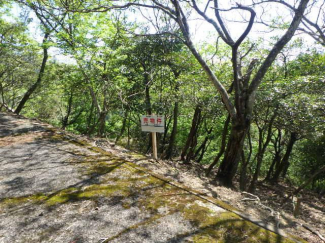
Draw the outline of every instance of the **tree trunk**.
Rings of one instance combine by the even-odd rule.
[[[69,118],[71,113],[73,98],[73,93],[71,90],[68,102],[67,112],[63,119],[62,120],[62,125],[61,127],[64,131],[68,125]]]
[[[230,121],[230,116],[229,114],[225,122],[222,135],[222,139],[220,149],[218,154],[214,160],[213,162],[208,168],[206,172],[206,176],[208,176],[211,172],[215,165],[216,165],[223,154],[225,150],[226,146],[226,140],[228,132],[228,128]]]
[[[248,158],[246,161],[244,151],[243,149],[242,154],[242,160],[240,174],[240,190],[242,191],[246,191],[247,185],[247,172],[248,160],[249,162]]]
[[[102,111],[99,116],[98,121],[99,127],[98,125],[98,130],[97,135],[100,137],[102,137],[105,131],[105,121],[107,120],[105,120],[107,113],[107,112]]]
[[[166,148],[165,144],[166,146],[166,141],[170,125],[172,120],[173,120],[172,115],[171,117],[167,119],[167,117],[165,117],[165,127],[162,140],[160,144],[160,153],[163,159],[165,156]]]
[[[173,114],[173,127],[170,138],[168,148],[167,146],[166,152],[164,158],[165,159],[170,159],[172,156],[174,145],[175,144],[177,131],[178,117],[179,108],[178,107],[178,102],[175,102]]]
[[[151,99],[150,95],[149,76],[148,72],[146,69],[145,64],[142,64],[143,68],[144,75],[144,79],[145,93],[145,109],[147,113],[147,115],[151,115],[152,114]],[[152,146],[152,137],[151,133],[148,133],[148,146],[146,152],[147,153],[149,152]]]
[[[281,175],[282,179],[284,179],[287,173],[290,163],[288,162],[286,163],[285,164],[285,165],[282,171]]]
[[[94,125],[91,125],[93,118],[94,107],[94,103],[92,99],[92,105],[91,103],[90,111],[87,121],[87,133],[89,137],[93,132],[94,128]]]
[[[145,93],[145,103],[147,115],[151,115],[152,114],[151,101],[150,93],[149,80],[149,76],[145,71],[144,77]]]
[[[281,173],[286,172],[290,164],[289,159],[290,156],[294,145],[297,140],[297,133],[295,132],[291,132],[290,137],[290,139],[287,146],[286,152],[281,161],[279,166],[275,172],[274,176],[272,177],[272,181],[273,183],[277,183],[279,179]]]
[[[98,123],[99,124],[98,129],[98,135],[99,137],[103,137],[105,133],[106,119],[106,117],[108,113],[108,105],[106,95],[106,88],[104,91],[104,95],[103,108],[99,114]]]
[[[194,145],[192,144],[195,143],[195,139],[199,124],[201,115],[201,109],[200,105],[197,105],[193,116],[191,128],[186,142],[181,154],[181,159],[182,161],[186,161],[188,162],[187,158],[185,158],[187,154],[190,147]]]
[[[127,125],[128,123],[127,128],[127,148],[130,149],[130,118],[127,119]]]
[[[0,82],[0,91],[1,97],[0,95],[1,99],[1,103],[0,112],[4,106],[5,108],[5,102],[6,104],[4,96],[4,90],[2,82]],[[4,70],[0,75],[0,79],[1,78],[4,76],[5,72]]]
[[[259,172],[260,172],[260,168],[261,166],[264,153],[263,150],[263,128],[262,130],[259,126],[258,130],[259,130],[258,150],[256,157],[257,161],[256,165],[255,172],[251,181],[251,183],[248,190],[250,191],[248,192],[254,193],[255,191],[255,184],[258,178]]]
[[[252,146],[250,130],[249,130],[247,134],[248,138],[249,148],[249,152],[246,160],[245,158],[245,154],[243,149],[242,152],[242,161],[240,175],[240,190],[242,191],[246,191],[247,187],[247,168],[250,161],[250,160],[252,153]]]
[[[277,114],[276,115],[276,110],[272,116],[272,117],[268,126],[266,141],[263,144],[263,131],[261,128],[259,131],[259,145],[257,157],[257,166],[252,180],[250,185],[249,190],[252,193],[254,193],[256,188],[256,182],[257,182],[263,160],[264,155],[268,145],[271,140],[272,134],[272,128],[274,120]]]
[[[25,105],[25,104],[36,89],[40,84],[42,80],[42,78],[44,74],[45,69],[48,57],[48,47],[46,46],[48,38],[50,34],[49,32],[46,32],[43,39],[43,58],[40,70],[38,74],[38,77],[36,81],[27,91],[19,103],[15,111],[13,111],[17,114],[20,114],[21,111]]]
[[[234,187],[232,182],[237,170],[245,138],[249,128],[249,123],[240,119],[232,119],[232,125],[230,137],[227,146],[223,160],[221,164],[217,173],[216,179],[223,185],[227,187]]]
[[[206,151],[207,142],[209,141],[211,132],[212,132],[213,128],[212,126],[207,132],[207,134],[202,143],[196,151],[194,155],[194,158],[198,158],[196,159],[196,163],[197,162],[199,163],[202,159]],[[200,154],[200,156],[198,155]],[[198,157],[199,156],[199,158],[196,157]]]
[[[203,158],[204,155],[208,148],[211,143],[211,139],[207,144],[205,144],[203,149],[202,150],[202,151],[198,159],[196,159],[196,162],[200,163]]]
[[[276,169],[278,167],[281,160],[281,140],[282,136],[281,131],[282,130],[278,129],[278,136],[277,136],[275,141],[274,142],[274,148],[275,154],[273,160],[269,169],[266,176],[265,181],[270,181],[272,176],[273,176],[274,168],[276,165]]]
[[[195,149],[197,145],[197,136],[198,138],[197,130],[199,129],[196,129],[195,135],[193,137],[192,141],[191,141],[189,149],[186,155],[185,163],[187,164],[191,162],[190,161],[194,159],[195,158],[194,155]]]
[[[5,105],[4,92],[2,83],[0,83],[1,99],[2,100],[1,103],[0,111],[2,111],[2,109]]]
[[[128,116],[128,110],[126,110],[124,116],[122,124],[122,127],[118,136],[116,138],[115,143],[116,145],[119,140],[123,135],[125,131],[126,127],[127,120]]]

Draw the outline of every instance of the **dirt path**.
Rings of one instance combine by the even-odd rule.
[[[246,220],[234,213],[236,209],[201,192],[196,192],[129,161],[125,158],[91,145],[85,139],[64,133],[45,124],[0,112],[0,242],[68,242],[72,243],[91,242],[216,242],[294,242],[292,236],[283,237],[260,227]]]

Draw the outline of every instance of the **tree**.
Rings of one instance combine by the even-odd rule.
[[[322,130],[321,125],[323,119],[321,113],[323,102],[319,99],[319,95],[323,92],[323,66],[318,64],[322,63],[323,54],[312,52],[298,55],[294,60],[288,62],[283,66],[274,68],[274,73],[282,73],[276,70],[284,69],[283,72],[286,75],[276,76],[272,83],[273,90],[267,84],[263,88],[264,92],[269,92],[268,99],[260,103],[264,105],[271,101],[277,110],[277,116],[273,124],[275,130],[272,141],[274,148],[274,154],[273,161],[268,165],[270,166],[265,179],[266,181],[277,182],[280,176],[284,178],[287,174],[289,167],[294,163],[299,164],[291,155],[298,141],[306,138],[310,139],[315,136],[319,136],[319,132]],[[296,171],[299,167],[294,166]]]
[[[30,85],[35,78],[35,66],[39,61],[39,55],[38,53],[39,49],[36,42],[29,38],[26,26],[29,22],[29,20],[24,21],[19,19],[14,18],[14,22],[8,22],[0,17],[0,35],[1,39],[0,48],[0,84],[1,104],[1,108],[4,107],[8,110],[12,111],[19,101],[21,93]]]
[[[124,8],[132,6],[146,7],[158,9],[167,15],[177,23],[181,31],[184,42],[197,60],[221,96],[223,102],[231,118],[231,131],[224,157],[218,171],[217,177],[225,186],[232,186],[232,180],[236,173],[242,150],[245,137],[249,128],[257,89],[261,83],[267,71],[274,61],[276,57],[293,36],[302,19],[304,11],[307,6],[308,0],[301,0],[290,25],[283,36],[277,41],[260,66],[250,82],[250,78],[254,62],[250,66],[246,74],[242,75],[242,71],[239,60],[240,59],[239,50],[240,45],[249,33],[254,23],[256,13],[252,8],[245,6],[239,4],[230,10],[236,9],[243,11],[248,11],[250,14],[250,19],[246,29],[240,37],[235,41],[231,37],[221,17],[218,1],[214,1],[214,14],[215,20],[209,17],[207,13],[199,7],[195,0],[190,1],[187,6],[194,10],[215,28],[215,29],[224,42],[230,46],[232,50],[232,55],[233,77],[234,101],[231,100],[230,94],[222,83],[218,79],[207,62],[202,57],[192,42],[186,11],[183,2],[175,0],[170,1],[170,5],[160,1],[151,1],[152,5],[136,2],[131,2],[121,6],[113,6],[106,9],[119,8]],[[209,0],[207,8],[210,2]]]
[[[213,1],[212,11],[210,11],[209,0],[205,7],[200,6],[195,0],[182,2],[184,1],[173,0],[167,3],[163,1],[155,0],[148,2],[137,1],[119,5],[93,4],[92,7],[77,6],[73,4],[64,4],[61,6],[69,12],[75,12],[108,11],[114,9],[123,9],[135,7],[148,8],[159,11],[166,16],[158,15],[164,19],[174,20],[183,36],[179,36],[177,32],[170,33],[171,25],[166,24],[163,29],[158,29],[158,34],[168,33],[182,39],[185,44],[199,63],[206,74],[219,93],[224,104],[230,116],[232,126],[223,160],[218,170],[217,177],[222,183],[228,186],[232,186],[232,181],[237,169],[246,135],[249,129],[257,90],[269,68],[285,45],[290,41],[302,20],[305,9],[307,8],[308,0],[301,0],[297,8],[291,21],[282,37],[278,39],[264,59],[260,61],[261,63],[253,76],[251,75],[257,61],[252,60],[245,69],[245,74],[241,64],[246,54],[240,55],[240,46],[251,30],[255,20],[256,13],[253,8],[239,4],[225,11],[237,11],[248,12],[250,17],[246,29],[237,40],[233,40],[221,16],[221,10],[217,0]],[[233,83],[227,91],[225,82],[221,82],[216,76],[211,65],[203,58],[193,43],[188,20],[189,12],[188,10],[192,10],[202,17],[207,22],[212,25],[217,33],[226,44],[230,46],[232,51]],[[214,15],[212,18],[210,14]]]
[[[323,59],[318,55],[300,55],[292,62],[286,53],[290,51],[286,46],[305,17],[303,13],[307,7],[307,0],[302,0],[295,6],[296,10],[288,24],[282,26],[283,36],[272,38],[269,48],[260,49],[260,40],[248,40],[252,29],[258,21],[259,9],[256,4],[244,6],[240,4],[225,10],[217,0],[208,2],[205,6],[195,0],[185,1],[139,0],[120,5],[90,4],[77,6],[72,2],[25,2],[35,8],[41,19],[51,31],[51,37],[61,51],[74,57],[76,64],[65,66],[51,62],[45,73],[50,72],[54,74],[45,74],[41,92],[35,92],[28,104],[32,105],[39,100],[58,100],[53,96],[47,97],[43,88],[57,90],[60,112],[55,122],[65,128],[85,133],[114,138],[116,142],[146,152],[150,143],[139,127],[140,114],[161,113],[165,115],[166,125],[165,133],[158,136],[162,157],[169,159],[179,154],[185,162],[194,161],[210,164],[207,174],[221,162],[216,177],[223,185],[232,186],[232,182],[241,162],[241,188],[245,189],[248,177],[252,176],[250,190],[254,190],[259,176],[264,176],[268,167],[268,180],[278,174],[290,176],[298,161],[293,155],[303,138],[314,136],[321,128],[319,114],[322,110],[319,100],[322,92],[306,84],[321,78],[322,70],[314,74],[308,60],[313,60],[314,65],[322,67]],[[215,44],[207,43],[196,45],[190,21],[198,16],[213,27],[216,35]],[[151,8],[153,15],[143,16],[153,23],[155,29],[136,26],[127,22],[123,12],[107,12],[112,9],[121,10],[126,8],[136,11],[139,8]],[[247,16],[247,26],[236,40],[231,29],[226,28],[226,18],[231,10]],[[4,101],[17,100],[18,95],[9,95],[8,81],[1,80]],[[15,88],[15,93],[27,90],[35,83],[30,80],[23,85]],[[41,105],[36,105],[38,115],[46,114],[40,110]],[[26,111],[31,113],[32,107],[26,105]],[[65,69],[70,74],[61,74]]]
[[[48,48],[47,43],[49,36],[50,32],[46,32],[44,36],[42,45],[43,51],[43,57],[41,65],[36,82],[31,86],[29,88],[26,92],[21,100],[18,105],[14,112],[19,115],[21,111],[25,105],[25,104],[36,89],[40,84],[42,80],[45,70],[46,65],[48,58]]]
[[[53,31],[52,27],[52,26],[47,23],[43,18],[47,19],[50,17],[48,13],[44,12],[38,5],[37,3],[29,2],[23,2],[24,5],[33,10],[35,14],[40,21],[42,25],[44,34],[43,40],[42,42],[43,56],[40,68],[38,72],[37,79],[28,89],[23,96],[14,112],[19,115],[21,111],[30,97],[39,86],[41,84],[48,58],[49,41],[51,32]],[[54,25],[59,25],[64,17],[62,19],[58,19],[58,22]],[[56,26],[53,27],[54,28],[56,28]]]

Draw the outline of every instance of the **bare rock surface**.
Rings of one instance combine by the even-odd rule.
[[[37,121],[5,113],[0,114],[0,242],[67,242],[71,243],[96,242],[225,242],[298,242],[290,236],[284,237],[264,229],[242,218],[233,212],[233,208],[212,198],[205,198],[208,190],[195,192],[175,182],[171,178],[163,177],[145,168],[146,164],[136,164],[133,156],[117,150],[100,149],[85,138],[69,134]],[[182,179],[187,183],[188,177]],[[166,168],[166,175],[170,169]]]

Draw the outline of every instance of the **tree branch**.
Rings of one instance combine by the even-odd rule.
[[[254,77],[250,85],[248,93],[249,95],[249,107],[247,108],[251,109],[255,99],[255,93],[256,91],[267,71],[275,59],[276,57],[288,42],[290,41],[302,20],[304,12],[307,6],[307,4],[309,0],[301,0],[301,1],[298,8],[295,12],[295,14],[290,26],[284,35],[279,39],[270,52]]]
[[[224,34],[228,41],[231,46],[235,44],[227,30],[220,15],[218,8],[218,0],[214,0],[215,10],[215,15],[222,29]]]
[[[238,47],[246,37],[249,33],[250,32],[253,25],[256,14],[254,10],[248,7],[246,7],[242,5],[238,4],[238,8],[241,9],[245,10],[250,12],[250,18],[249,23],[247,27],[243,33],[235,43],[234,45]]]
[[[229,45],[233,45],[234,42],[232,40],[230,41],[220,28],[218,24],[212,19],[208,17],[205,13],[206,12],[202,12],[198,7],[195,0],[192,0],[193,7],[198,14],[200,15],[209,23],[215,28],[219,35],[222,39],[223,41]]]

